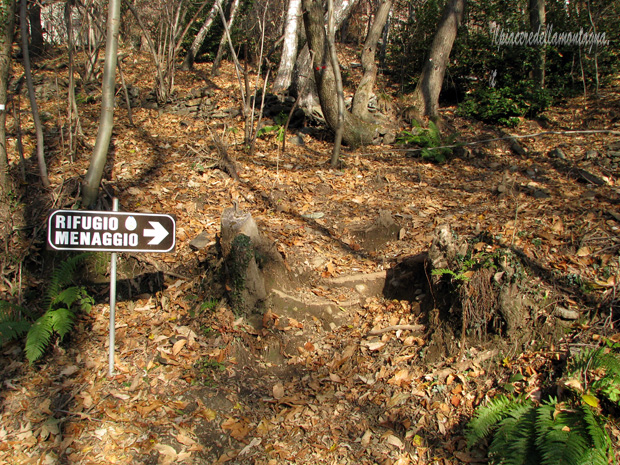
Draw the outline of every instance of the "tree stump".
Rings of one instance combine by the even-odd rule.
[[[259,304],[265,300],[270,290],[270,286],[275,282],[281,282],[286,273],[284,263],[274,244],[260,233],[258,226],[250,213],[240,210],[236,205],[223,211],[221,219],[221,225],[220,246],[224,260],[225,278],[225,285],[233,310],[241,315],[249,315]]]

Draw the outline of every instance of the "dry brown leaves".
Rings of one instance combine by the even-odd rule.
[[[126,296],[117,307],[116,376],[107,378],[108,306],[103,295],[91,314],[81,318],[69,342],[59,345],[38,365],[27,367],[19,345],[3,347],[0,411],[0,461],[7,463],[95,463],[414,464],[478,463],[482,456],[466,450],[461,430],[477,404],[502,389],[513,372],[523,375],[513,388],[535,394],[558,350],[500,357],[490,349],[472,348],[462,357],[427,366],[421,362],[427,344],[423,332],[403,329],[420,322],[410,303],[372,299],[347,311],[347,323],[328,332],[312,318],[282,320],[274,311],[261,331],[223,307],[201,314],[200,264],[211,252],[190,250],[188,242],[203,231],[215,242],[221,210],[237,199],[274,241],[292,270],[308,269],[316,276],[306,287],[337,302],[347,298],[322,291],[317,278],[384,270],[400,259],[427,249],[435,225],[447,222],[462,235],[487,234],[500,244],[514,246],[546,268],[579,277],[603,302],[617,291],[619,228],[617,172],[599,163],[601,158],[584,158],[587,149],[604,153],[611,139],[602,135],[568,139],[555,135],[523,142],[530,155],[524,159],[511,153],[505,143],[481,145],[469,157],[457,158],[444,165],[427,164],[386,147],[345,153],[343,170],[329,170],[330,143],[305,137],[305,146],[291,146],[281,155],[272,136],[258,140],[256,156],[247,158],[240,143],[241,118],[219,122],[136,108],[133,115],[136,127],[128,125],[124,108],[117,109],[114,141],[104,186],[119,197],[123,210],[176,214],[178,247],[173,254],[139,258],[145,267],[169,273],[165,288],[150,295]],[[50,164],[54,197],[42,197],[45,207],[67,207],[74,199],[64,184],[83,175],[91,152],[86,147],[71,162],[59,155]],[[352,232],[368,225],[386,208],[403,229],[400,240],[391,241],[380,251],[363,251]],[[219,133],[238,165],[242,183],[235,183],[224,172],[206,167],[215,157],[209,130]],[[561,144],[569,161],[600,176],[606,184],[598,187],[578,182],[566,171],[558,170],[547,152]],[[238,106],[236,83],[229,66],[208,84],[216,90],[219,109]],[[125,65],[126,79],[146,91],[153,77],[146,57],[136,57],[135,66]],[[466,141],[477,139],[490,130],[453,117],[449,108],[445,114]],[[561,128],[580,128],[579,118],[569,109],[557,109],[549,118]],[[195,74],[178,72],[179,93],[206,84]],[[275,363],[283,339],[295,335],[296,354]],[[89,109],[82,114],[92,143],[97,112]],[[64,101],[41,102],[50,115],[64,111]],[[524,134],[540,130],[534,122],[525,122],[514,132]],[[567,297],[565,305],[577,307],[583,304]],[[535,189],[544,189],[550,196],[532,196]],[[25,148],[32,148],[32,136],[25,137]],[[369,331],[393,328],[372,336]]]

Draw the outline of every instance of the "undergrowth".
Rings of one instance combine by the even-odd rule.
[[[64,261],[55,269],[50,278],[45,296],[43,300],[44,313],[37,317],[37,312],[31,310],[26,307],[9,302],[0,300],[0,345],[11,340],[19,340],[26,334],[25,348],[26,358],[32,363],[41,358],[55,334],[60,341],[69,333],[74,324],[77,311],[89,312],[94,302],[83,286],[71,285],[75,277],[77,267],[89,254],[79,254]]]
[[[444,138],[436,124],[430,121],[427,129],[423,128],[414,120],[413,124],[414,128],[410,131],[403,131],[396,141],[400,144],[414,144],[422,147],[420,154],[421,158],[439,163],[444,163],[453,152],[453,146],[456,140],[457,134],[452,134]]]
[[[607,465],[615,462],[612,442],[605,428],[606,419],[600,406],[600,399],[605,398],[614,403],[618,402],[618,383],[620,379],[620,355],[608,347],[584,350],[569,361],[564,386],[568,388],[562,399],[551,396],[539,403],[523,395],[512,397],[500,395],[491,400],[484,406],[479,407],[466,429],[466,438],[470,447],[489,439],[488,456],[491,464],[532,465],[577,465],[594,464]]]

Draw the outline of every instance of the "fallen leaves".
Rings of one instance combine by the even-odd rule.
[[[542,354],[507,360],[505,366],[492,361],[498,351],[470,351],[466,360],[442,360],[431,366],[422,365],[422,352],[429,350],[425,326],[418,325],[420,308],[409,303],[360,296],[363,292],[333,293],[323,281],[351,273],[386,273],[395,262],[426,249],[435,225],[446,221],[465,233],[484,233],[541,261],[542,265],[591,289],[615,295],[618,283],[618,234],[617,191],[601,185],[593,196],[559,171],[544,180],[532,180],[528,171],[535,155],[522,160],[502,154],[502,149],[468,160],[457,158],[439,167],[403,157],[384,148],[372,154],[346,153],[344,170],[328,170],[324,164],[329,147],[323,140],[309,140],[307,149],[289,148],[285,166],[264,140],[257,140],[257,156],[249,159],[234,142],[240,121],[230,121],[231,152],[235,149],[243,183],[236,183],[220,170],[198,168],[211,140],[205,134],[209,121],[192,121],[179,137],[179,117],[138,108],[134,114],[139,130],[118,119],[114,143],[121,155],[114,161],[111,180],[125,210],[175,212],[179,227],[176,253],[148,261],[163,278],[151,289],[131,277],[118,308],[119,329],[115,378],[107,379],[107,306],[101,303],[67,345],[59,344],[46,363],[31,368],[23,364],[21,351],[9,346],[3,354],[3,404],[0,413],[0,461],[8,457],[18,463],[53,462],[50,450],[65,450],[63,460],[75,463],[128,463],[148,458],[163,464],[185,463],[391,463],[397,465],[439,463],[478,463],[481,459],[466,451],[460,439],[463,422],[480,402],[507,386],[535,398],[546,362],[553,356]],[[345,322],[325,331],[322,320],[268,307],[256,327],[222,309],[206,312],[200,304],[215,296],[203,294],[212,268],[203,268],[215,246],[221,209],[233,198],[238,199],[274,239],[291,272],[308,272],[307,291],[330,302]],[[371,223],[378,211],[388,208],[400,225],[397,236],[378,251],[366,251],[350,231]],[[231,68],[212,80],[223,106],[232,106]],[[76,179],[85,169],[86,157],[54,167],[66,179]],[[207,248],[191,251],[186,244],[199,233],[205,233]],[[128,68],[128,78],[140,83],[153,79],[150,71],[135,76]],[[196,84],[191,75],[179,75],[179,84],[189,89]],[[197,269],[196,277],[172,279],[164,273],[191,274]],[[494,278],[499,285],[507,279],[507,272],[499,269]],[[127,261],[140,273],[153,270],[140,263]],[[486,242],[477,243],[474,250],[494,253]],[[166,157],[155,156],[155,146],[166,147]],[[552,199],[530,195],[544,188]],[[551,170],[548,159],[541,155],[536,161]],[[510,381],[509,373],[520,371],[522,379]],[[0,291],[16,293],[3,281]],[[500,184],[508,187],[497,193],[491,188]],[[144,59],[139,65],[151,70],[151,63]],[[288,342],[295,353],[284,353]],[[268,350],[282,358],[266,357]],[[572,310],[580,305],[566,300]],[[578,148],[568,157],[579,158]],[[620,343],[620,334],[609,339]]]

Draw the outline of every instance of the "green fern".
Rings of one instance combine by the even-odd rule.
[[[581,382],[584,393],[588,393],[594,395],[604,396],[614,403],[620,403],[620,354],[614,352],[609,348],[595,348],[582,351],[574,357],[569,365],[567,377],[572,378],[576,378]]]
[[[516,403],[512,405],[512,409],[507,412],[507,416],[499,423],[489,450],[489,456],[493,462],[499,458],[499,463],[503,463],[509,465],[519,465],[524,464],[539,465],[539,455],[534,444],[531,439],[535,431],[536,407],[529,401],[526,400],[521,403]]]
[[[48,308],[52,306],[55,300],[68,285],[72,283],[76,273],[78,265],[87,257],[91,255],[87,253],[83,253],[71,257],[60,263],[53,273],[48,284],[45,302],[45,306]]]
[[[0,344],[12,339],[18,339],[27,333],[25,346],[26,358],[32,363],[41,357],[50,343],[55,333],[61,341],[72,329],[75,319],[74,307],[84,312],[89,312],[94,302],[83,286],[69,286],[74,278],[79,264],[89,254],[81,254],[72,257],[60,264],[51,275],[44,301],[46,312],[36,320],[32,313],[25,308],[5,301],[0,301]]]
[[[472,420],[470,421],[466,430],[466,440],[470,448],[482,440],[490,436],[499,424],[508,417],[520,407],[532,405],[531,401],[519,398],[515,400],[509,398],[503,395],[500,395],[490,400],[486,406],[477,409],[476,413]]]
[[[33,318],[29,310],[24,307],[12,303],[7,301],[0,301],[0,345],[11,340],[17,339],[27,332],[30,327]]]
[[[478,408],[475,415],[466,427],[466,438],[470,448],[484,439],[491,438],[488,454],[491,464],[520,465],[564,465],[609,464],[613,457],[612,443],[598,415],[586,404],[580,404],[570,409],[553,398],[537,406],[530,400],[522,397],[512,400],[504,396],[498,396],[483,407]]]
[[[48,311],[33,323],[28,332],[25,347],[26,355],[30,363],[32,363],[40,358],[49,344],[53,333],[53,329],[50,312]]]
[[[468,276],[465,272],[461,271],[456,272],[450,269],[446,268],[438,268],[432,270],[431,274],[434,275],[439,276],[450,275],[453,280],[465,282],[469,280]]]

